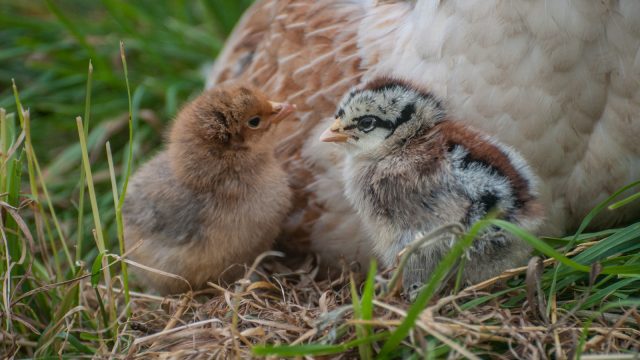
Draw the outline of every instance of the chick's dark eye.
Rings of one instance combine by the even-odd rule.
[[[358,130],[365,132],[368,132],[374,129],[375,125],[375,118],[371,117],[364,117],[360,119],[359,119],[357,124]]]
[[[261,120],[259,117],[254,117],[247,121],[247,124],[249,127],[254,129],[259,127]]]

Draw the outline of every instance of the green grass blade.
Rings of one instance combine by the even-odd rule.
[[[76,122],[82,150],[83,167],[85,171],[90,200],[94,222],[95,230],[95,236],[94,236],[99,253],[102,255],[106,254],[106,248],[104,240],[104,235],[100,218],[100,213],[99,209],[89,160],[84,128],[81,117],[77,117]],[[107,283],[108,297],[112,306],[110,306],[110,314],[112,317],[115,313],[113,302],[111,301],[112,297],[110,293],[111,285],[110,287],[111,279],[109,268],[106,263],[106,257],[102,257],[104,271],[103,272],[106,285]]]
[[[588,321],[584,323],[579,339],[574,358],[575,359],[580,360],[586,343],[586,342],[592,322],[593,321]]]
[[[573,237],[576,237],[583,233],[586,228],[596,216],[606,208],[608,204],[623,193],[632,188],[640,185],[640,180],[631,183],[619,189],[589,212],[582,222],[576,233]]]
[[[472,226],[468,233],[466,234],[452,246],[451,251],[445,255],[433,272],[430,280],[427,284],[420,292],[414,302],[409,309],[406,317],[385,343],[379,355],[379,359],[384,359],[389,358],[414,325],[419,315],[432,298],[447,273],[455,264],[458,259],[471,244],[480,230],[492,224],[487,220],[481,220]]]
[[[356,283],[352,275],[350,278],[350,288],[352,304],[355,319],[363,319],[360,299],[356,287]],[[365,343],[359,343],[358,348],[360,358],[371,358],[370,350]],[[360,324],[355,325],[356,336],[358,340],[362,340],[366,338],[366,333],[364,329],[364,326]]]
[[[361,302],[362,314],[364,320],[371,320],[373,315],[373,303],[375,283],[375,276],[377,272],[377,263],[375,259],[372,259],[370,263],[369,269],[366,280],[364,286],[362,298]]]
[[[608,286],[596,292],[587,298],[583,304],[582,304],[581,308],[589,308],[595,305],[604,301],[608,297],[614,294],[618,290],[626,286],[636,283],[633,287],[638,288],[638,282],[640,282],[640,275],[636,276],[638,277],[632,278],[622,279],[622,280],[615,282]]]
[[[66,257],[69,267],[72,268],[74,267],[74,262],[70,252],[67,245],[66,237],[63,232],[55,210],[44,178],[41,171],[39,163],[35,154],[34,150],[31,146],[29,150],[33,152],[33,159],[37,175],[40,182],[41,187],[54,224],[54,226],[61,243],[63,251]],[[26,123],[25,121],[26,126],[30,126],[29,116],[25,116]],[[31,135],[27,135],[28,138]]]
[[[8,129],[7,121],[6,116],[6,111],[4,108],[0,108],[0,149],[2,156],[2,162],[0,165],[2,167],[2,171],[0,171],[0,194],[7,193],[6,182],[6,172],[7,164],[9,163],[8,152],[10,148]]]
[[[591,263],[600,260],[617,253],[625,251],[625,248],[637,245],[640,237],[640,223],[635,223],[619,230],[615,233],[600,241],[595,245],[584,251],[576,256],[574,260],[586,263]]]
[[[45,330],[39,340],[36,354],[46,354],[51,353],[50,345],[54,340],[59,331],[64,326],[65,318],[72,309],[77,307],[77,300],[79,296],[79,283],[77,282],[69,286],[68,290],[61,301],[57,305],[51,324]]]
[[[103,258],[105,254],[106,253],[99,253],[95,260],[94,261],[91,268],[91,285],[95,288],[98,286],[100,278],[102,265],[103,263]]]
[[[20,182],[22,167],[21,156],[9,155],[10,149],[15,146],[15,131],[14,116],[7,116],[5,109],[0,108],[0,140],[1,144],[0,149],[2,155],[2,159],[0,175],[0,196],[6,196],[6,202],[11,206],[18,207],[20,198]],[[9,258],[17,258],[22,251],[17,234],[18,232],[18,226],[14,219],[8,213],[0,214],[3,217],[1,226],[4,226],[4,234],[6,242],[6,249],[2,246],[3,254],[7,261],[6,266],[0,265],[0,274],[5,274],[10,269]],[[18,152],[16,147],[16,154]]]
[[[129,140],[127,157],[124,176],[124,179],[118,207],[121,211],[127,191],[129,178],[132,170],[133,148],[133,113],[131,92],[130,88],[126,56],[123,42],[120,42],[120,56],[123,67],[127,91],[128,107]]]
[[[21,127],[25,133],[25,144],[24,148],[27,156],[27,165],[31,195],[37,201],[37,209],[39,213],[43,214],[43,210],[41,202],[39,200],[39,193],[37,185],[37,180],[33,156],[34,156],[33,148],[31,143],[30,128],[28,123],[28,119],[25,115],[25,111],[22,105],[17,87],[14,80],[12,78],[12,86],[15,99],[18,116]],[[49,236],[49,241],[53,254],[52,253],[57,276],[62,276],[62,270],[60,262],[58,258],[58,250],[53,236]]]
[[[125,253],[122,216],[121,211],[118,211],[119,202],[118,198],[117,185],[110,143],[106,142],[106,150],[110,175],[114,205],[116,212],[117,231],[120,253],[121,255]],[[130,300],[128,281],[128,270],[125,261],[120,261],[121,267],[125,300],[125,304],[129,304]],[[131,309],[129,306],[127,309],[129,317],[131,314]]]
[[[133,151],[133,113],[131,95],[124,43],[120,41],[120,54],[123,67],[127,91],[128,107],[129,143],[123,184],[116,210],[117,234],[121,255],[125,254],[124,234],[124,230],[122,213],[130,176],[132,171]],[[122,260],[121,264],[125,302],[128,304],[130,300],[128,272],[126,263]],[[113,169],[113,164],[111,159],[110,170],[115,176]],[[130,308],[128,308],[128,314],[131,315]],[[118,192],[114,189],[114,196]]]
[[[363,320],[372,320],[373,316],[373,309],[374,307],[373,300],[375,293],[375,276],[377,272],[377,262],[372,258],[369,268],[366,280],[364,286],[359,308],[360,308],[360,318]],[[366,359],[373,358],[373,350],[370,343],[365,343],[360,345],[359,344],[360,357]],[[371,325],[365,324],[361,325],[362,338],[368,338],[372,336],[372,332]]]
[[[104,253],[106,252],[106,248],[103,235],[102,225],[100,219],[100,214],[91,170],[86,141],[84,128],[81,117],[77,117],[76,119],[82,151],[82,159],[90,197],[90,201],[93,214],[94,224],[96,232],[96,242],[99,252]]]
[[[383,339],[389,335],[387,331],[378,333],[367,338],[354,340],[341,344],[334,345],[326,344],[291,345],[255,345],[252,349],[254,355],[263,356],[267,356],[271,355],[284,357],[303,356],[318,356],[342,353],[354,348],[363,343],[369,344]]]
[[[96,354],[96,349],[86,345],[81,342],[76,336],[71,333],[61,332],[55,336],[61,339],[66,340],[77,350],[85,354],[92,355]]]
[[[86,184],[84,166],[83,162],[80,163],[81,168],[79,186],[78,215],[78,221],[76,251],[76,261],[81,261],[83,253],[82,251],[82,247],[84,239],[84,197]],[[89,130],[91,113],[91,99],[92,81],[93,67],[90,59],[88,66],[85,101],[84,124],[83,123],[84,130],[84,135],[86,139],[90,135],[88,134]]]
[[[117,182],[115,176],[115,172],[113,162],[111,147],[109,141],[107,141],[105,147],[106,147],[106,151],[109,170],[110,177],[112,188],[112,192],[114,204],[114,208],[118,206],[119,199],[117,187]]]
[[[552,248],[536,237],[517,226],[503,220],[491,220],[492,223],[508,231],[526,241],[537,250],[548,256],[556,259],[560,263],[581,272],[590,272],[590,267],[577,262],[568,258]],[[603,274],[620,274],[620,270],[628,274],[636,274],[638,269],[634,266],[603,267],[602,271]],[[580,257],[582,254],[594,252],[588,250],[597,250],[597,245],[577,256],[576,259],[585,260],[584,257]],[[640,223],[629,226],[635,231],[640,230]],[[589,259],[589,263],[593,263],[596,259]],[[600,244],[604,244],[602,241]]]
[[[640,199],[640,192],[637,193],[632,195],[620,201],[613,204],[608,207],[609,210],[615,210],[631,203]]]
[[[31,173],[34,168],[36,173],[51,215],[60,241],[64,252],[67,258],[68,265],[72,268],[73,266],[73,261],[66,242],[66,238],[63,233],[51,200],[47,187],[38,162],[32,142],[31,134],[30,115],[30,111],[24,111],[20,102],[17,88],[14,81],[13,86],[16,99],[19,110],[22,114],[21,121],[25,135],[25,147],[28,159],[30,160],[29,168],[30,174],[30,181],[35,181],[35,176],[31,177]],[[37,183],[32,186],[32,192],[35,187],[37,195]],[[54,257],[57,258],[57,251],[55,251]],[[52,245],[56,242],[52,240]]]
[[[595,217],[606,208],[609,203],[626,191],[636,186],[640,185],[640,181],[635,181],[630,184],[625,186],[618,190],[591,210],[585,217],[571,240],[564,249],[565,252],[572,248],[579,237]],[[561,264],[557,264],[555,267],[554,273],[548,295],[549,299],[556,296],[556,288],[561,267]],[[551,312],[550,304],[552,302],[548,301],[547,314]]]
[[[590,267],[576,262],[568,258],[551,247],[536,237],[515,225],[503,220],[494,219],[490,222],[510,232],[520,238],[526,241],[537,250],[546,255],[554,258],[559,262],[576,270],[589,273]]]

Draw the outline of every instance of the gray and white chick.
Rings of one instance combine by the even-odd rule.
[[[543,212],[537,198],[537,179],[523,158],[513,149],[492,138],[448,117],[442,102],[431,93],[403,80],[388,78],[378,78],[346,94],[339,105],[335,121],[320,137],[320,141],[340,143],[347,153],[344,169],[345,194],[358,212],[370,233],[374,251],[386,266],[393,266],[399,252],[412,242],[440,226],[450,223],[459,223],[468,228],[493,210],[502,218],[530,231],[535,231],[542,221]],[[483,230],[468,251],[462,278],[468,283],[476,283],[496,275],[507,269],[525,263],[530,251],[529,245],[496,227]],[[411,256],[403,273],[403,288],[410,294],[422,286],[451,246],[451,239],[443,239],[427,244]]]

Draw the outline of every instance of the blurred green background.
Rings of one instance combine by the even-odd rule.
[[[201,90],[203,83],[203,71],[215,58],[228,34],[250,1],[223,1],[217,0],[183,1],[157,0],[125,1],[118,0],[86,1],[79,0],[29,1],[0,0],[0,106],[13,112],[15,104],[11,90],[11,79],[15,77],[23,102],[30,108],[34,124],[34,142],[38,148],[48,149],[40,155],[52,159],[70,141],[75,140],[75,116],[83,114],[87,65],[90,58],[94,67],[94,79],[92,115],[95,123],[116,117],[127,110],[126,90],[119,54],[119,40],[125,41],[132,91],[137,92],[138,108],[149,108],[163,121],[175,114],[177,107],[186,99]]]
[[[79,0],[31,1],[0,0],[0,107],[11,113],[17,111],[10,81],[14,78],[24,107],[30,109],[33,144],[44,173],[49,192],[69,238],[73,238],[77,227],[73,222],[77,215],[76,203],[78,194],[81,156],[75,120],[76,116],[84,116],[88,64],[90,59],[94,68],[91,101],[91,119],[88,145],[108,241],[112,248],[116,245],[112,202],[104,142],[110,141],[118,176],[125,160],[128,137],[127,115],[128,104],[125,80],[119,50],[119,42],[124,41],[133,101],[134,123],[134,167],[152,154],[161,143],[165,125],[185,101],[197,95],[204,87],[205,73],[211,66],[229,33],[251,1],[245,0],[195,0],[191,1],[149,0],[130,1],[116,0],[88,1]],[[88,234],[83,241],[92,249],[93,240]],[[86,228],[92,228],[90,217],[85,217]],[[90,250],[85,258],[92,259],[96,254]]]

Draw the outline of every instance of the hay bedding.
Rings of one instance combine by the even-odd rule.
[[[313,266],[313,259],[308,259],[302,266],[292,269],[277,261],[265,261],[251,276],[224,288],[212,283],[210,290],[164,298],[140,293],[132,293],[133,318],[121,325],[120,338],[133,342],[126,358],[164,358],[169,359],[244,358],[253,357],[251,346],[257,344],[275,344],[342,343],[355,339],[354,325],[363,321],[354,320],[351,306],[350,279],[357,275],[345,268],[340,276],[316,281],[318,269]],[[506,281],[531,282],[531,262],[529,267],[510,270],[495,278],[434,300],[422,313],[410,335],[402,345],[420,353],[426,348],[425,336],[432,336],[452,349],[449,358],[470,358],[487,357],[508,359],[523,358],[572,358],[580,342],[585,315],[562,311],[552,303],[552,315],[549,320],[536,302],[535,286],[521,286],[509,292]],[[583,353],[609,353],[640,348],[640,315],[634,308],[622,315],[596,316],[588,332]],[[402,321],[409,304],[396,294],[384,297],[377,295],[374,300],[374,320],[368,322],[377,331],[392,330]],[[460,304],[501,291],[501,295],[470,308],[462,308]],[[358,358],[358,351],[354,348],[342,354],[321,358]],[[513,297],[527,295],[520,306],[505,306]],[[554,260],[547,260],[537,266],[550,266]],[[379,281],[390,277],[388,273],[379,276]],[[374,350],[380,351],[381,342],[374,345]]]

